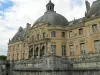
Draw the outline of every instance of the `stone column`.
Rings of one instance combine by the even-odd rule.
[[[38,57],[40,57],[40,43],[38,46]]]
[[[47,55],[47,41],[44,45],[45,49],[44,51],[44,55]]]
[[[47,44],[47,55],[50,55],[51,53],[51,43],[49,41]]]
[[[33,47],[33,59],[34,57],[34,52],[35,48],[34,50],[34,44]]]

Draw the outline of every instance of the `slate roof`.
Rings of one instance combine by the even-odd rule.
[[[98,16],[100,16],[100,0],[96,0],[98,1],[94,1],[90,9],[87,14],[87,17]]]
[[[51,11],[47,12],[42,16],[38,19],[36,21],[34,24],[35,25],[41,23],[43,23],[51,25],[64,25],[64,26],[68,25],[68,23],[67,19],[63,16],[55,12]]]
[[[84,17],[83,18],[75,19],[72,21],[70,21],[68,26],[73,26],[78,24],[83,23]]]
[[[10,42],[14,42],[18,41],[23,40],[26,38],[27,38],[28,35],[27,32],[26,28],[23,29],[21,26],[18,31],[10,41]]]

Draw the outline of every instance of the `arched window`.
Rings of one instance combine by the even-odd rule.
[[[34,52],[34,57],[35,59],[38,55],[38,46]]]
[[[41,58],[44,54],[44,53],[45,48],[44,45],[40,51],[40,56]]]
[[[29,52],[29,57],[30,59],[33,55],[33,48],[31,48]]]
[[[52,9],[51,5],[50,7],[50,11]]]

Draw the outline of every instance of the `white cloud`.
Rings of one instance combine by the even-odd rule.
[[[5,11],[2,12],[2,10],[0,13],[4,14],[4,17],[0,16],[0,56],[2,53],[6,54],[7,52],[7,45],[9,38],[12,38],[16,32],[17,30],[20,26],[25,27],[27,22],[31,23],[32,25],[36,19],[42,15],[43,15],[46,10],[46,7],[45,7],[49,0],[12,0],[14,4],[13,6],[9,8]],[[85,10],[85,0],[82,0],[83,3],[84,1],[83,5],[79,6],[73,6],[73,8],[71,2],[74,0],[52,0],[52,1],[55,5],[55,10],[56,12],[61,14],[65,16],[68,20],[73,20],[75,16],[75,18],[80,18],[84,16]],[[9,27],[16,29],[15,30],[11,30],[6,28]],[[4,2],[7,0],[0,0],[0,1]],[[89,0],[91,3],[95,0]]]

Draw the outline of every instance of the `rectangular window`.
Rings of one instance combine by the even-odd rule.
[[[23,46],[25,47],[25,42]]]
[[[46,34],[47,33],[43,32],[43,38],[45,38]]]
[[[83,35],[83,28],[80,28],[79,31],[79,35]]]
[[[64,45],[62,45],[62,56],[66,56],[66,46]]]
[[[39,34],[37,34],[37,40],[39,40]]]
[[[85,43],[81,43],[80,46],[81,54],[84,55],[86,54],[85,45]]]
[[[17,61],[19,58],[18,59],[19,55],[20,54],[17,54]]]
[[[65,38],[65,32],[62,32],[62,38]]]
[[[100,40],[95,40],[94,43],[94,45],[96,52],[100,52]]]
[[[55,56],[56,54],[56,45],[51,45],[52,52],[53,52]]]
[[[93,24],[95,25],[92,25],[92,30],[93,32],[97,32],[98,31],[97,24]]]
[[[70,56],[74,56],[74,45],[70,45]]]
[[[34,40],[34,36],[32,36],[32,43]]]
[[[69,37],[72,37],[72,31],[69,32]]]
[[[56,32],[54,31],[51,32],[51,37],[56,37]]]

